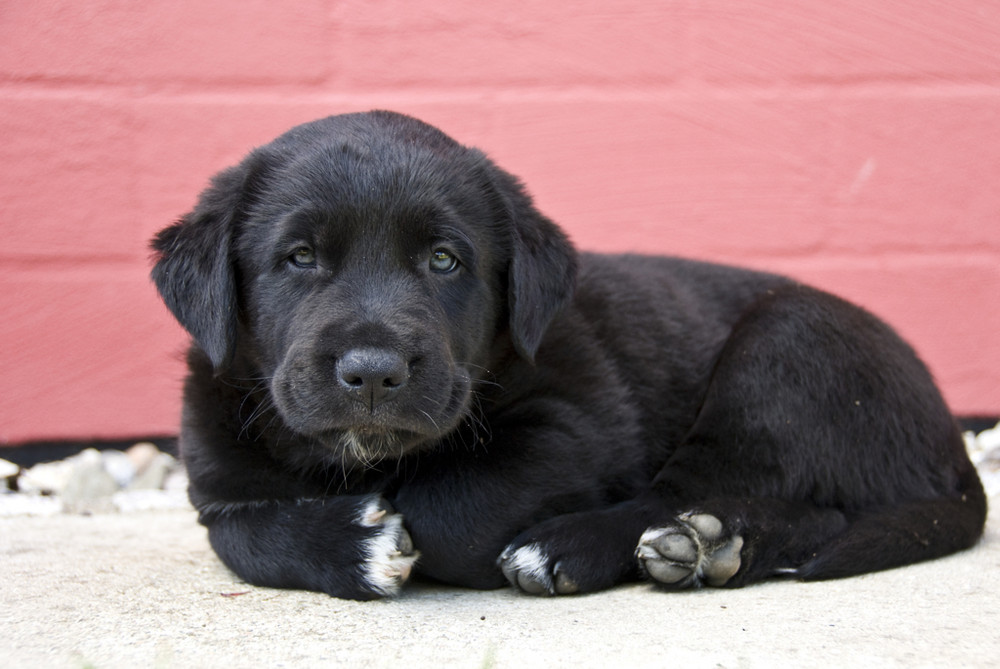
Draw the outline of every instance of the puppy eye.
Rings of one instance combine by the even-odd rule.
[[[295,250],[289,260],[296,266],[302,268],[314,268],[316,265],[316,259],[314,251],[308,247],[300,247]]]
[[[432,271],[438,273],[450,273],[457,269],[459,265],[457,258],[445,249],[435,249],[431,254],[429,262],[429,266]]]

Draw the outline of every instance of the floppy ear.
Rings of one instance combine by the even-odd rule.
[[[560,228],[539,212],[516,178],[496,168],[494,175],[504,199],[511,222],[512,240],[512,255],[508,270],[508,305],[512,342],[519,355],[532,363],[544,335],[552,319],[570,300],[575,289],[577,266],[577,254],[570,241]]]
[[[226,368],[231,361],[235,350],[237,324],[237,295],[231,249],[231,239],[242,196],[246,169],[241,165],[221,172],[213,180],[211,186],[202,193],[194,210],[158,234],[151,243],[156,256],[152,277],[166,305],[181,324],[193,337],[197,344],[208,356],[217,372]]]

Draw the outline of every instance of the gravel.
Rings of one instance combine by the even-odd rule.
[[[963,434],[970,458],[977,468],[987,494],[991,498],[1000,494],[1000,422],[992,428],[981,432],[977,434],[970,431]]]
[[[177,459],[148,442],[140,442],[123,451],[87,449],[64,460],[40,463],[26,469],[5,460],[0,460],[0,516],[46,516],[63,513],[87,514],[177,509],[190,509],[187,497],[187,476]]]

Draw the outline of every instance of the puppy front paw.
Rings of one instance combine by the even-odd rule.
[[[639,531],[628,526],[632,510],[611,509],[603,511],[586,511],[551,518],[516,537],[499,556],[498,565],[503,575],[513,586],[526,593],[538,595],[566,595],[598,591],[638,576],[632,556]]]
[[[565,573],[564,565],[550,557],[538,543],[532,543],[520,547],[508,546],[501,555],[497,563],[508,582],[525,593],[539,595],[573,594],[579,591],[579,585]]]
[[[389,596],[397,594],[403,583],[409,578],[414,564],[420,555],[415,549],[410,536],[403,526],[403,516],[395,511],[386,499],[374,495],[363,507],[357,521],[359,525],[373,529],[373,534],[363,541],[363,549],[366,559],[363,568],[363,576],[370,590],[378,595]]]

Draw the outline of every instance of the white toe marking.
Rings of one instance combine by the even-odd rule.
[[[409,576],[413,566],[420,555],[415,552],[406,556],[399,550],[400,538],[404,532],[402,514],[390,514],[382,507],[378,496],[374,496],[363,509],[358,519],[359,523],[365,526],[381,528],[376,534],[365,542],[363,547],[366,555],[366,579],[372,589],[383,595],[393,595],[398,592],[402,584]]]
[[[368,501],[359,515],[357,522],[362,525],[368,527],[372,527],[381,524],[383,519],[387,514],[386,509],[382,507],[379,495],[371,495]]]
[[[537,544],[529,544],[518,549],[507,558],[508,564],[513,571],[526,576],[540,583],[546,583],[548,579],[548,557]]]

